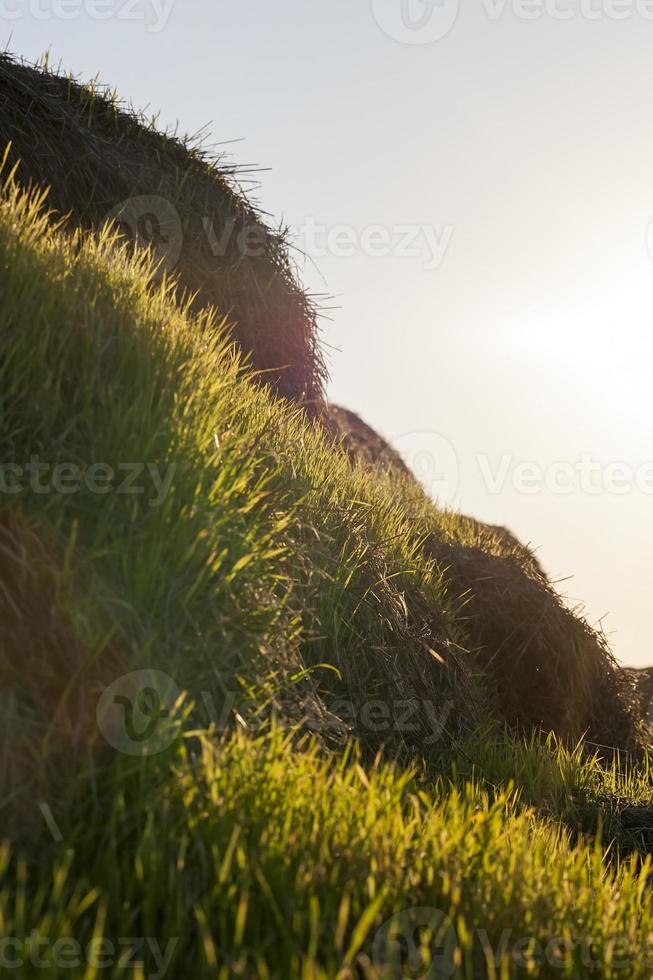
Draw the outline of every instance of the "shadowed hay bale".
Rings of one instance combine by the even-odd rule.
[[[14,820],[25,827],[42,818],[36,809],[36,801],[51,799],[89,756],[99,736],[95,712],[100,691],[125,669],[125,657],[112,642],[91,643],[78,599],[84,594],[80,583],[69,567],[66,556],[44,532],[20,513],[4,512],[0,514],[0,674],[2,681],[0,772],[0,798],[3,802],[2,820],[5,831]],[[75,614],[69,600],[72,594],[76,596]]]
[[[584,619],[568,608],[552,587],[532,551],[520,543],[507,528],[484,524],[468,517],[449,515],[444,519],[426,501],[424,491],[394,450],[373,430],[349,411],[330,405],[325,411],[325,427],[352,457],[370,465],[381,466],[401,479],[401,493],[423,524],[425,513],[433,518],[423,540],[424,553],[439,563],[458,608],[458,621],[465,633],[470,665],[474,663],[487,682],[497,716],[522,729],[541,728],[573,741],[584,734],[600,744],[634,749],[640,739],[640,710],[632,683],[616,663],[603,636],[589,626]]]
[[[624,672],[634,686],[639,695],[643,698],[645,704],[649,705],[653,699],[653,667],[648,667],[644,668],[624,668]]]
[[[357,415],[353,412],[335,404],[329,403],[323,406],[319,417],[323,426],[332,438],[339,443],[353,461],[359,461],[376,464],[395,471],[411,478],[411,472],[397,452],[379,435]]]
[[[653,735],[653,666],[645,668],[623,668],[623,673],[627,681],[634,689],[640,715],[646,725],[649,744]]]
[[[600,744],[634,748],[637,735],[637,711],[632,689],[614,660],[604,637],[566,606],[545,578],[511,555],[501,555],[500,544],[496,554],[489,554],[477,548],[447,543],[431,534],[424,544],[425,551],[444,568],[453,594],[460,598],[460,616],[473,657],[488,680],[498,714],[520,728],[534,727],[557,732],[561,737],[574,740],[583,735]]]
[[[124,232],[142,244],[150,243],[168,271],[178,276],[180,292],[197,293],[196,306],[212,304],[233,323],[233,335],[265,381],[284,397],[309,404],[321,400],[326,371],[318,340],[315,309],[295,279],[283,234],[270,230],[234,182],[234,169],[220,167],[181,139],[159,133],[104,93],[50,72],[19,64],[5,54],[0,56],[0,156],[11,141],[10,164],[19,161],[19,182],[50,186],[49,204],[84,229],[98,229],[111,214]]]

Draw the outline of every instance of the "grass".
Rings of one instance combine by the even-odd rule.
[[[52,978],[72,975],[58,963],[54,940],[70,936],[81,950],[79,976],[95,976],[83,953],[95,937],[104,937],[117,950],[127,937],[143,937],[146,968],[135,974],[110,966],[99,975],[159,976],[161,954],[168,954],[165,976],[276,977],[288,978],[414,976],[406,963],[399,973],[390,928],[397,928],[408,951],[426,910],[426,922],[444,928],[444,962],[452,969],[433,976],[564,976],[647,977],[651,967],[650,863],[635,856],[607,862],[601,840],[574,841],[570,832],[523,801],[523,790],[458,775],[427,782],[419,774],[384,763],[365,767],[354,748],[338,756],[274,728],[261,735],[234,734],[222,742],[206,732],[186,733],[163,759],[118,760],[92,800],[78,789],[76,820],[61,846],[50,846],[52,868],[6,853],[0,891],[3,933],[22,940],[11,957],[24,959],[20,977],[44,975],[30,963],[29,935],[51,940],[40,949]],[[563,749],[545,763],[553,786],[569,791],[585,769]],[[532,746],[529,753],[534,779],[528,788],[539,795],[546,788],[539,771],[545,751]],[[516,746],[507,740],[493,749],[507,759]]]
[[[350,458],[317,421],[256,383],[229,331],[229,311],[182,301],[176,284],[107,227],[91,235],[45,211],[43,192],[21,188],[6,157],[0,195],[0,426],[3,489],[0,495],[1,749],[0,975],[63,977],[379,978],[422,975],[427,945],[442,962],[429,975],[649,977],[652,968],[650,863],[653,787],[647,753],[596,757],[578,729],[593,717],[617,746],[637,743],[637,734],[609,652],[558,600],[526,552],[500,532],[435,508],[407,477]],[[530,710],[530,734],[518,735],[500,679],[526,690],[533,681],[527,641],[543,656],[538,684],[558,697],[559,738],[539,733],[541,705]]]
[[[305,418],[244,378],[234,349],[217,328],[214,314],[178,309],[166,281],[154,285],[145,258],[131,256],[107,234],[99,239],[68,238],[52,227],[34,195],[27,197],[11,181],[0,205],[0,261],[5,271],[0,313],[6,326],[2,340],[2,448],[5,461],[24,468],[34,455],[50,483],[56,467],[104,465],[114,474],[114,493],[91,492],[85,478],[76,493],[40,492],[33,479],[23,475],[20,493],[4,498],[13,511],[21,511],[33,534],[55,539],[59,551],[92,582],[88,600],[74,591],[63,600],[97,635],[85,635],[90,657],[100,664],[108,641],[132,664],[162,668],[222,705],[227,694],[254,686],[287,716],[304,715],[307,701],[317,722],[330,720],[329,701],[345,697],[358,707],[374,699],[417,702],[415,732],[401,732],[396,748],[417,747],[433,726],[427,710],[449,701],[452,728],[471,727],[479,718],[477,686],[461,660],[441,574],[434,562],[424,562],[397,496],[364,469],[351,466]],[[126,467],[139,467],[138,493],[120,492]],[[150,475],[154,470],[171,478],[161,501]],[[49,662],[39,664],[36,650],[31,669],[49,676]],[[15,584],[5,583],[5,600],[16,606]],[[37,716],[52,717],[52,705],[32,706]],[[378,749],[382,737],[369,735],[370,751]],[[99,607],[102,615],[85,611],[84,602]]]

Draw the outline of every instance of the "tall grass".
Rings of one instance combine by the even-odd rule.
[[[270,702],[278,705],[277,689],[284,690],[284,712],[293,718],[307,699],[317,720],[333,714],[327,702],[347,697],[357,710],[371,700],[416,701],[416,728],[397,733],[394,749],[418,748],[433,729],[429,711],[449,701],[448,724],[452,731],[475,725],[484,709],[478,692],[456,649],[457,633],[439,568],[421,557],[416,536],[391,483],[351,465],[299,411],[273,399],[243,376],[235,350],[220,331],[214,312],[195,314],[172,303],[170,282],[153,283],[151,264],[105,233],[96,238],[66,237],[43,212],[38,195],[25,196],[10,179],[0,203],[0,262],[3,269],[0,394],[3,460],[24,468],[34,456],[48,481],[57,465],[106,466],[116,475],[112,492],[93,492],[84,481],[78,493],[43,491],[24,475],[19,493],[4,496],[4,506],[24,511],[35,528],[57,540],[72,562],[89,569],[94,601],[106,610],[98,636],[87,639],[94,657],[106,642],[106,617],[113,623],[112,642],[133,666],[153,666],[168,671],[194,698],[207,694],[219,705],[244,682],[266,689]],[[119,489],[127,467],[140,467],[136,486]],[[370,750],[377,750],[382,737],[369,734]],[[42,705],[48,718],[54,706]]]
[[[10,957],[24,961],[19,976],[43,976],[31,961],[36,935],[42,939],[41,955],[51,977],[71,976],[59,959],[54,940],[68,936],[82,949],[79,976],[126,976],[105,953],[106,969],[94,974],[84,957],[94,934],[118,950],[128,937],[142,938],[143,976],[160,976],[160,951],[167,953],[165,976],[280,978],[442,976],[561,976],[648,977],[651,967],[650,864],[635,857],[606,866],[601,840],[573,844],[569,832],[522,803],[512,784],[490,787],[484,781],[443,778],[428,784],[414,773],[383,764],[365,767],[354,749],[336,757],[315,744],[274,730],[262,736],[234,735],[224,742],[199,732],[180,740],[164,761],[117,762],[93,802],[78,794],[77,822],[61,845],[50,847],[51,876],[46,863],[28,865],[7,851],[0,886],[1,931],[20,940]],[[416,937],[420,926],[445,927],[445,937]],[[560,755],[557,778],[565,780],[572,762]],[[400,949],[414,957],[411,963],[398,957]]]
[[[467,629],[440,556],[425,553],[423,519],[441,542],[472,531],[457,517],[407,506],[402,481],[353,463],[304,415],[250,382],[218,312],[179,307],[172,282],[156,277],[149,257],[120,245],[107,229],[92,238],[69,233],[44,211],[42,198],[5,176],[0,201],[0,435],[4,479],[35,459],[42,469],[1,499],[0,621],[21,623],[21,642],[0,647],[3,682],[0,804],[7,835],[0,886],[0,969],[4,976],[327,978],[394,976],[416,969],[429,930],[455,976],[589,975],[596,960],[600,976],[649,976],[651,919],[646,826],[652,802],[648,764],[608,769],[583,748],[506,738],[492,726],[491,700],[466,651]],[[155,667],[173,678],[180,696],[171,707],[169,736],[158,755],[127,756],[100,739],[95,709],[101,690],[127,670]],[[53,466],[65,464],[82,472],[99,463],[118,475],[137,464],[139,488],[52,487]],[[141,938],[136,967],[117,960],[128,937]],[[89,724],[69,730],[82,704]],[[370,723],[377,706],[385,706],[384,725]],[[395,962],[402,947],[414,960]]]

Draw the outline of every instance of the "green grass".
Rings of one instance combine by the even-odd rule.
[[[383,944],[384,924],[396,915],[409,945],[424,907],[452,922],[436,943],[454,947],[452,968],[461,976],[650,976],[651,897],[647,831],[653,791],[647,759],[609,764],[550,739],[519,740],[494,724],[488,687],[465,655],[469,627],[442,563],[424,549],[425,523],[430,537],[478,545],[476,525],[419,501],[419,521],[408,483],[351,463],[300,410],[273,398],[245,373],[218,314],[178,307],[171,284],[156,279],[147,256],[134,255],[105,232],[94,238],[69,237],[9,178],[0,196],[0,431],[3,460],[23,466],[35,455],[43,465],[146,465],[171,479],[153,507],[156,485],[142,477],[144,493],[40,492],[32,486],[1,498],[0,613],[6,623],[24,608],[32,616],[19,647],[2,646],[1,812],[7,829],[0,885],[0,934],[19,941],[3,954],[24,960],[19,971],[0,961],[1,976],[157,977],[156,950],[168,950],[167,977],[327,978],[419,976],[417,960],[398,971],[383,961],[398,944]],[[167,672],[182,692],[161,732],[170,736],[158,755],[127,756],[99,740],[94,708],[102,688],[128,670],[147,667]],[[149,940],[143,968],[107,962],[128,936]],[[85,952],[76,966],[55,964],[53,943],[68,964],[91,940],[105,940],[105,967],[93,966]],[[64,724],[80,704],[91,712],[72,740]],[[32,578],[35,541],[48,572]],[[371,705],[386,707],[382,725],[372,723]],[[554,962],[553,941],[568,949]],[[46,654],[36,638],[52,640]]]
[[[475,723],[472,680],[465,677],[453,642],[460,639],[440,569],[421,555],[418,536],[390,482],[351,465],[298,410],[275,400],[240,374],[235,350],[220,334],[212,313],[193,316],[172,304],[167,283],[152,288],[146,261],[114,248],[109,236],[81,241],[51,231],[45,216],[14,188],[1,204],[0,259],[4,271],[0,313],[5,324],[1,385],[3,458],[23,466],[36,452],[42,465],[107,463],[117,474],[128,463],[155,467],[173,478],[160,505],[151,507],[155,487],[143,476],[144,493],[36,493],[26,479],[23,493],[5,499],[54,529],[65,545],[74,531],[80,556],[92,556],[93,576],[116,629],[116,643],[125,645],[135,662],[162,666],[218,699],[234,687],[236,674],[259,682],[304,677],[298,699],[312,696],[311,667],[327,678],[338,668],[344,678],[337,691],[361,702],[375,697],[456,699],[455,725]]]
[[[650,976],[650,866],[636,857],[607,863],[599,840],[572,843],[570,832],[523,803],[515,788],[453,776],[432,782],[385,764],[364,768],[354,749],[337,756],[275,729],[257,737],[237,734],[222,742],[202,732],[179,741],[163,762],[118,763],[94,802],[78,795],[77,822],[71,837],[52,850],[52,870],[25,866],[8,854],[0,889],[3,933],[27,938],[34,928],[44,938],[72,937],[85,948],[95,934],[117,941],[126,936],[150,937],[171,953],[168,976],[325,977],[416,975],[380,971],[385,951],[378,932],[395,914],[408,942],[419,919],[410,909],[427,908],[449,917],[457,941],[456,976],[509,975],[590,976],[585,961],[592,958],[605,978]],[[579,765],[563,753],[549,767],[549,778],[565,786]],[[29,968],[29,952],[21,946],[25,976],[44,975]],[[51,963],[48,976],[71,975]],[[544,789],[538,773],[530,790]],[[152,958],[144,975],[157,974]],[[132,975],[111,969],[101,975]],[[511,750],[509,741],[495,751]]]

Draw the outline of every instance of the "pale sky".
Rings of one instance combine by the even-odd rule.
[[[653,209],[653,0],[465,0],[457,11],[453,0],[330,0],[326,2],[248,0],[0,0],[0,40],[14,53],[34,60],[49,47],[52,59],[87,78],[98,74],[138,107],[160,112],[160,121],[192,132],[209,123],[214,141],[242,140],[230,147],[234,160],[264,167],[256,197],[274,220],[289,223],[313,261],[300,263],[308,290],[336,297],[322,333],[330,352],[331,398],[357,411],[404,452],[437,497],[484,520],[503,523],[536,548],[543,564],[569,597],[584,602],[591,623],[602,618],[618,659],[636,665],[653,663],[647,608],[653,523],[653,264],[648,245]]]

